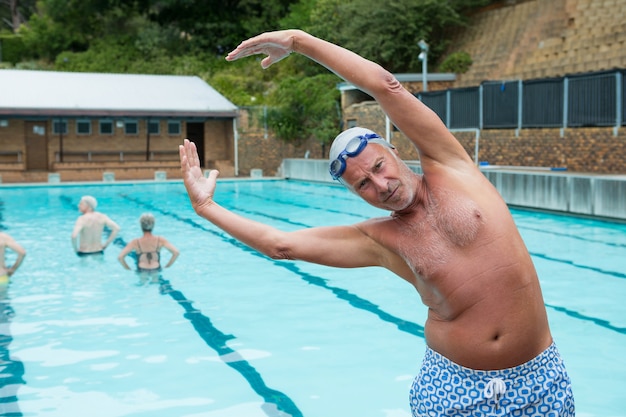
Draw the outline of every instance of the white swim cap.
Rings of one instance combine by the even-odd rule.
[[[346,147],[351,140],[357,137],[364,136],[368,138],[368,142],[382,144],[391,148],[395,148],[390,143],[370,129],[359,127],[353,127],[342,132],[334,139],[329,152],[329,163],[332,167],[333,162],[337,159],[340,153],[345,150]]]
[[[343,151],[350,140],[356,137],[364,135],[375,135],[376,133],[371,130],[365,128],[359,127],[354,127],[344,131],[337,135],[332,144],[330,149],[329,156],[329,161],[332,162],[338,157],[339,153]]]

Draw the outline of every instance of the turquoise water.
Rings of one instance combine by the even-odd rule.
[[[274,261],[256,253],[197,216],[191,209],[181,183],[175,182],[133,184],[12,187],[0,186],[0,227],[15,237],[29,251],[24,264],[13,278],[4,303],[0,335],[0,414],[13,416],[254,417],[268,416],[343,417],[409,417],[408,390],[425,350],[422,328],[427,313],[413,287],[382,268],[343,270],[296,262]],[[553,334],[573,381],[578,416],[626,416],[623,396],[626,388],[626,225],[521,211],[512,212],[538,268]],[[245,216],[288,230],[311,226],[353,223],[385,213],[370,207],[340,187],[291,181],[220,181],[216,198],[221,204]],[[155,234],[165,236],[182,251],[173,267],[164,271],[162,284],[140,286],[134,273],[124,270],[115,259],[123,244],[140,235],[137,218],[147,210],[156,216]],[[118,241],[108,249],[103,260],[77,258],[72,252],[70,235],[81,195],[92,194],[99,200],[99,208],[122,226]]]

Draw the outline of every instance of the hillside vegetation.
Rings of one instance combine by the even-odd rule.
[[[339,44],[381,64],[393,73],[414,72],[421,68],[419,40],[424,39],[429,45],[429,63],[436,63],[448,49],[453,32],[466,24],[468,12],[495,2],[488,0],[391,0],[382,4],[367,0],[68,0],[12,0],[13,9],[0,2],[0,20],[4,25],[0,33],[4,57],[2,67],[13,68],[84,72],[198,75],[238,106],[265,105],[270,107],[268,123],[280,138],[288,141],[306,138],[329,138],[339,127],[339,93],[334,86],[339,80],[322,67],[302,57],[296,56],[263,71],[255,58],[229,63],[222,58],[241,41],[264,31],[291,28],[300,28],[320,37]]]

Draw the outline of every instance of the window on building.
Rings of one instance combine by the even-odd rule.
[[[99,123],[99,133],[102,135],[112,135],[114,132],[113,121],[111,120],[100,120]]]
[[[124,126],[126,135],[137,135],[138,133],[138,122],[135,120],[126,120]]]
[[[152,135],[159,135],[160,133],[160,121],[158,120],[150,120],[148,124],[148,133]]]
[[[56,119],[58,120],[53,120],[53,134],[67,134],[68,130],[67,121],[64,120],[60,120]]]
[[[168,121],[168,134],[171,135],[180,135],[181,133],[181,122],[179,121]]]
[[[91,133],[91,120],[79,119],[76,122],[76,131],[77,135],[90,135]]]

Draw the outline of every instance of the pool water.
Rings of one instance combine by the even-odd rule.
[[[230,237],[193,213],[181,182],[130,183],[0,187],[0,225],[29,251],[0,307],[0,415],[14,416],[284,417],[409,417],[408,389],[421,363],[425,347],[423,329],[427,311],[411,286],[382,268],[338,269],[303,263],[271,260]],[[626,229],[626,225],[585,219],[513,210],[514,217],[538,268],[553,335],[572,378],[578,416],[626,416]],[[286,230],[322,225],[349,224],[386,213],[369,206],[338,186],[279,180],[223,181],[219,182],[216,201],[238,213]],[[182,251],[177,263],[164,271],[162,283],[141,285],[135,274],[122,268],[115,258],[125,243],[140,235],[138,217],[147,210],[156,216],[155,234],[164,236]],[[79,258],[73,254],[70,237],[81,195],[90,194],[98,198],[98,208],[123,227],[118,238],[101,259]]]

